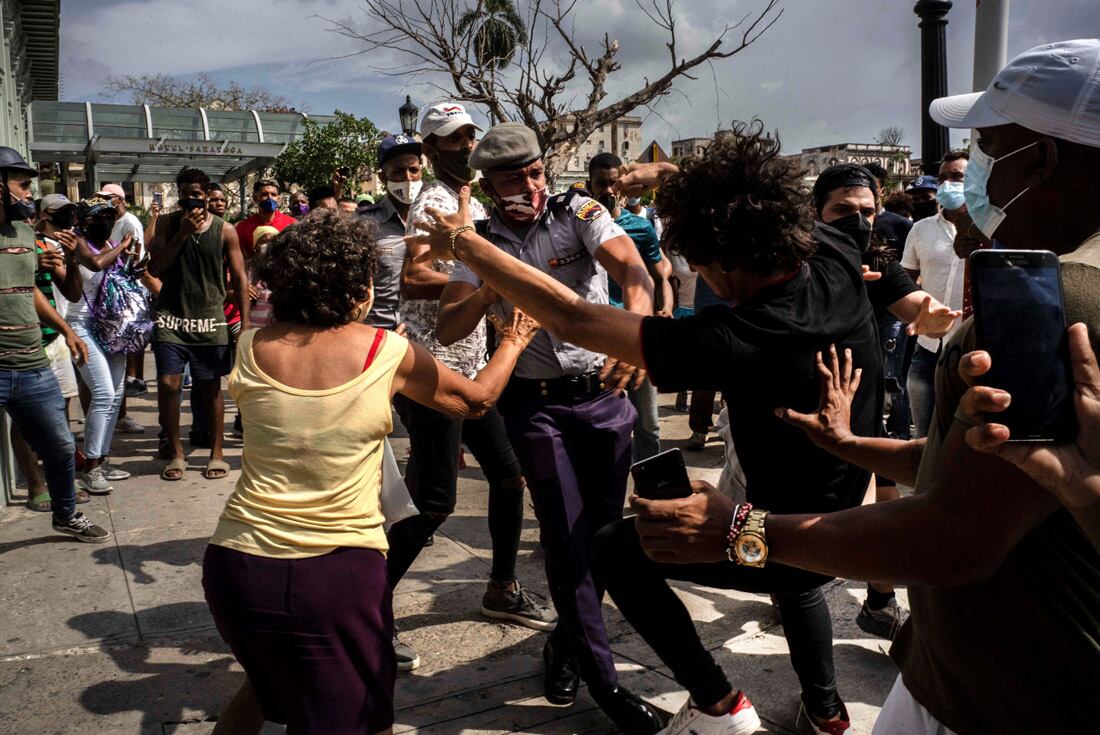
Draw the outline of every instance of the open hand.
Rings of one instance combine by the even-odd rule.
[[[1090,344],[1086,325],[1078,323],[1069,328],[1069,353],[1074,382],[1074,403],[1079,426],[1075,442],[1067,444],[1051,444],[1009,443],[1010,429],[1002,424],[986,423],[970,428],[966,433],[967,444],[976,450],[995,454],[1015,465],[1069,508],[1083,508],[1100,502],[1100,367]],[[982,420],[985,415],[1004,411],[1011,403],[1011,396],[1007,392],[987,386],[972,386],[962,399],[961,408],[971,418]],[[984,365],[986,370],[992,364],[985,352],[968,354],[975,357],[970,364]]]
[[[814,444],[828,451],[851,437],[851,405],[859,387],[862,369],[853,370],[852,350],[845,348],[843,362],[839,359],[835,345],[830,345],[828,363],[824,360],[821,351],[816,354],[816,367],[820,377],[821,386],[818,406],[812,413],[800,413],[788,408],[777,408],[774,413],[784,421],[803,430]]]
[[[188,235],[196,233],[200,230],[205,223],[207,213],[205,209],[199,208],[187,210],[180,221],[180,228],[183,233]]]
[[[517,308],[513,308],[510,321],[506,323],[494,314],[489,314],[488,318],[497,332],[503,340],[516,342],[521,349],[529,345],[540,327],[539,323],[524,312]]]
[[[700,481],[691,481],[693,494],[686,498],[666,500],[651,500],[631,495],[630,504],[636,514],[635,525],[645,554],[657,562],[678,564],[709,563],[729,560],[726,554],[728,532],[734,509],[733,501],[708,483]]]
[[[962,312],[958,310],[952,310],[929,295],[924,298],[919,314],[907,327],[907,335],[912,336],[923,335],[938,339],[946,335],[954,325],[957,319],[962,316]]]
[[[68,255],[75,255],[78,245],[78,236],[70,230],[64,230],[56,233],[56,238],[58,242]]]
[[[637,389],[641,386],[646,376],[645,370],[618,360],[618,359],[608,356],[599,374],[600,380],[606,384],[609,389],[619,391],[629,388]]]
[[[458,211],[448,215],[433,207],[426,207],[424,211],[428,218],[417,221],[413,224],[420,234],[405,236],[405,242],[410,245],[426,245],[430,250],[413,259],[413,263],[429,263],[433,260],[441,260],[448,261],[457,259],[451,249],[450,236],[451,232],[459,227],[474,225],[469,207],[471,191],[469,185],[461,187],[458,193]]]

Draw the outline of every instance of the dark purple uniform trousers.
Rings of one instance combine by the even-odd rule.
[[[594,579],[588,562],[592,538],[603,526],[622,517],[631,453],[631,434],[637,413],[627,396],[611,391],[574,402],[548,402],[535,396],[506,391],[499,404],[511,441],[519,457],[540,525],[540,542],[545,552],[547,577],[552,598],[559,617],[556,636],[572,648],[577,658],[579,673],[592,689],[610,689],[616,685],[617,678],[601,611],[604,586]]]

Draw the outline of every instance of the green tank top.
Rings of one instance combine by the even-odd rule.
[[[34,232],[26,223],[0,224],[0,370],[28,370],[48,367],[49,361],[43,349],[40,322],[34,305],[37,258]]]
[[[228,345],[228,334],[224,308],[226,296],[226,273],[223,254],[222,237],[225,222],[214,214],[206,232],[191,235],[181,248],[176,258],[161,276],[162,286],[157,302],[154,340],[186,345]],[[182,212],[173,212],[168,215],[165,221],[167,240],[171,240],[179,230]]]

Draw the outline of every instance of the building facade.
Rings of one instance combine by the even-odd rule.
[[[689,156],[702,154],[713,142],[713,138],[701,137],[693,137],[679,140],[672,141],[671,148],[671,156],[673,160],[679,160]]]
[[[587,168],[589,160],[598,153],[609,152],[615,154],[624,161],[635,161],[644,154],[645,148],[641,135],[641,117],[625,116],[610,124],[601,126],[581,144],[569,161],[565,169],[557,178],[557,187],[560,192],[577,183],[587,180]],[[567,117],[563,122],[567,125],[571,122]]]
[[[0,51],[0,144],[20,151],[24,156],[28,155],[28,122],[26,116],[27,105],[34,100],[57,100],[59,87],[58,70],[58,36],[60,11],[59,0],[0,0],[0,25],[3,29],[3,47]]]
[[[911,158],[911,148],[906,145],[892,145],[852,143],[838,144],[805,149],[791,157],[797,159],[801,167],[806,170],[806,181],[811,182],[815,181],[822,170],[838,163],[854,163],[858,164],[877,163],[885,168],[889,172],[891,181],[896,182],[916,175],[920,171]]]

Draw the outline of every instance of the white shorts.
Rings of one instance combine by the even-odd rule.
[[[884,704],[874,725],[872,735],[955,735],[955,733],[935,719],[927,709],[915,700],[902,681],[902,677],[899,674]]]
[[[57,336],[45,349],[46,354],[50,361],[50,367],[54,374],[61,389],[62,395],[66,398],[77,397],[79,393],[71,354],[63,336]]]

